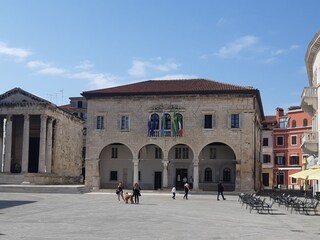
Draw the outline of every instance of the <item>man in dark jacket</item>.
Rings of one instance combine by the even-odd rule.
[[[225,198],[223,193],[224,189],[224,188],[221,181],[219,181],[218,186],[218,192],[217,199],[219,202],[219,196],[221,195],[224,201],[225,200],[227,199]]]

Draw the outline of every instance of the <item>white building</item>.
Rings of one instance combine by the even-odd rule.
[[[320,32],[319,30],[309,44],[307,50],[305,59],[306,65],[309,81],[309,86],[304,88],[301,99],[301,106],[302,110],[309,113],[312,118],[312,131],[305,133],[302,139],[302,148],[304,152],[309,154],[308,161],[308,168],[315,164],[319,164],[318,157],[319,159],[319,136],[320,138],[319,130],[320,122],[319,112],[320,114],[319,107],[320,106],[319,101],[320,97],[319,96],[320,92],[318,89],[320,85]]]

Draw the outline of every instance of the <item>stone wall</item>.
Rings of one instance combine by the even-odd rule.
[[[99,176],[99,156],[104,147],[112,143],[121,143],[126,145],[130,149],[133,154],[133,158],[137,158],[139,150],[146,144],[155,144],[161,148],[166,156],[171,147],[179,143],[188,145],[192,150],[194,154],[194,158],[198,159],[201,150],[208,144],[214,142],[221,142],[226,144],[231,147],[235,154],[237,163],[236,168],[237,173],[236,186],[237,190],[252,190],[259,187],[258,183],[254,186],[258,179],[256,171],[259,171],[260,139],[260,107],[257,103],[256,99],[251,95],[186,95],[182,96],[173,96],[117,97],[90,99],[88,101],[87,138],[87,154],[86,185],[93,188],[93,177],[96,180]],[[147,136],[148,119],[151,113],[156,112],[160,114],[163,112],[180,112],[183,116],[184,133],[183,137],[178,138],[172,137],[160,137],[156,138]],[[241,115],[241,129],[232,129],[228,127],[228,115],[232,113]],[[117,120],[120,115],[128,115],[130,119],[130,131],[119,131],[117,124]],[[206,113],[215,114],[215,129],[203,129],[203,118]],[[95,129],[95,120],[97,115],[102,115],[105,119],[105,129]]]

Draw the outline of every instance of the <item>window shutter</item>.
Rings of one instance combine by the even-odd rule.
[[[118,116],[117,123],[118,130],[119,129],[121,129],[121,116]]]
[[[97,123],[98,119],[97,121],[97,116],[94,116],[93,121],[94,129],[97,129],[98,128]]]
[[[203,115],[202,121],[202,125],[204,129],[206,127],[205,124],[205,115]]]
[[[230,128],[231,128],[231,114],[228,114],[227,121],[227,127]]]
[[[216,117],[214,113],[212,116],[212,128],[215,128],[216,126],[216,118],[215,120]]]
[[[239,114],[239,128],[242,128],[242,114]]]

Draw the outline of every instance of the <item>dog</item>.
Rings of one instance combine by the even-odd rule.
[[[131,193],[125,192],[124,194],[124,198],[126,205],[129,201],[130,199],[130,203],[133,204],[134,203],[133,198],[133,194]]]

